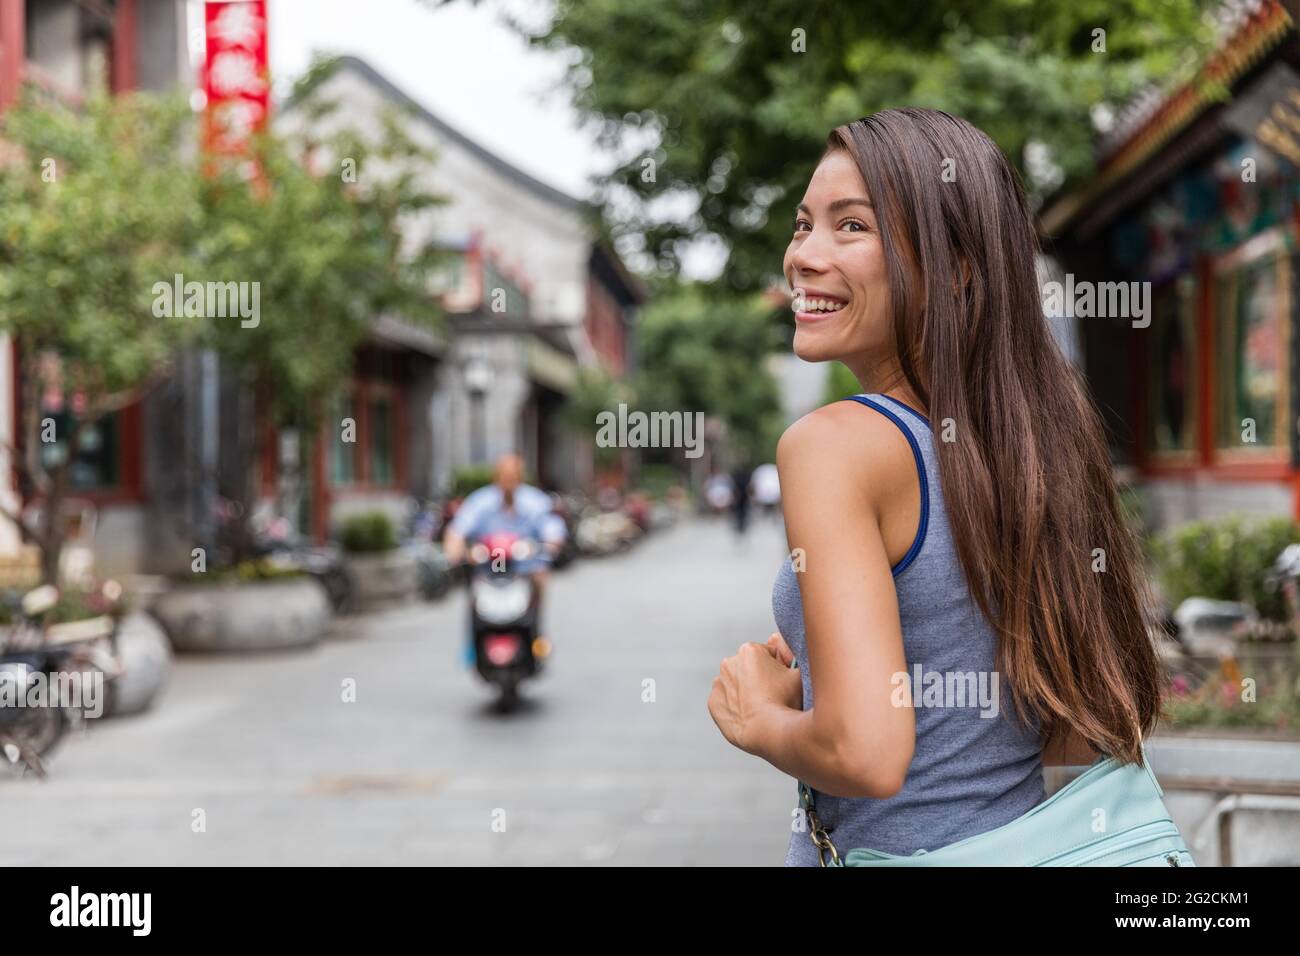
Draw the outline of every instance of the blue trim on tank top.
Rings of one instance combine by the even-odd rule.
[[[847,398],[874,409],[889,418],[901,431],[911,447],[917,467],[920,487],[921,510],[917,533],[911,546],[899,563],[891,568],[892,577],[897,577],[912,563],[923,545],[927,531],[929,510],[927,471],[922,453],[915,437],[896,413],[887,407],[863,395],[854,395]],[[921,417],[918,413],[909,408],[908,410]]]
[[[881,393],[880,397],[887,399],[910,413],[924,423],[926,427],[932,431],[933,427],[927,417],[906,403],[892,396]]]

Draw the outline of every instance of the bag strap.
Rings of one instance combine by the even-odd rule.
[[[815,812],[815,807],[810,788],[801,781],[797,781],[802,806],[807,819],[810,837],[817,848],[819,862],[822,867],[833,866],[845,866],[829,837],[828,833]],[[792,659],[790,669],[798,669],[797,659]],[[826,853],[830,854],[830,863],[827,862]]]
[[[819,861],[822,867],[833,866],[845,866],[829,837],[828,833],[816,813],[810,790],[803,782],[799,780],[798,785],[808,823],[810,838],[817,849]],[[828,851],[830,855],[830,862],[825,858]]]

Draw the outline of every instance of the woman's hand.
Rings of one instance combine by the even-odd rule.
[[[779,632],[774,632],[769,638],[765,645],[777,660],[788,668],[794,660],[794,654]]]
[[[770,638],[767,644],[749,642],[741,646],[736,655],[724,659],[714,680],[708,703],[709,712],[726,739],[741,750],[759,756],[762,748],[761,729],[763,713],[775,707],[798,710],[802,709],[802,682],[799,672],[779,660],[780,650],[790,652],[778,635],[773,635],[780,643],[779,649]]]

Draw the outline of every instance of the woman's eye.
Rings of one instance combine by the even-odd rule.
[[[859,220],[846,220],[840,224],[843,227],[847,227],[851,226],[856,228],[849,231],[867,231],[867,225]]]
[[[794,224],[794,232],[804,231],[806,229],[811,229],[811,225],[805,220],[801,219],[797,219]]]

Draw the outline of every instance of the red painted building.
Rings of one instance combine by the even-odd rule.
[[[1131,469],[1146,497],[1151,523],[1157,526],[1232,513],[1290,514],[1300,520],[1300,384],[1296,370],[1300,303],[1296,284],[1300,235],[1300,38],[1291,11],[1276,0],[1224,4],[1219,42],[1194,81],[1141,100],[1124,112],[1101,142],[1096,176],[1047,205],[1039,221],[1049,251],[1078,283],[1137,283],[1150,293],[1147,318],[1076,318],[1087,377],[1108,422],[1116,460]],[[1216,85],[1231,91],[1226,101],[1212,96]]]
[[[14,103],[25,83],[72,104],[95,92],[121,93],[136,89],[164,89],[192,82],[187,46],[185,0],[0,0],[0,113]],[[93,431],[74,467],[71,508],[82,506],[96,515],[99,539],[138,538],[148,482],[145,448],[146,409],[139,401],[110,416]],[[0,348],[0,437],[8,444],[17,444],[23,358],[6,338]],[[12,468],[3,468],[4,482],[0,492],[13,506],[30,500],[30,489],[18,489]],[[44,396],[40,413],[57,420],[68,413],[61,395]],[[5,522],[0,549],[11,554],[18,544],[17,531]]]

